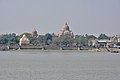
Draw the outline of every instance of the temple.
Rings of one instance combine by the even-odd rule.
[[[37,37],[38,35],[36,29],[34,28],[32,32],[32,37]]]
[[[25,46],[30,44],[30,41],[25,34],[24,34],[20,40],[19,45],[21,46]]]
[[[63,27],[60,31],[59,36],[65,35],[74,36],[73,32],[71,31],[67,23],[66,21]]]

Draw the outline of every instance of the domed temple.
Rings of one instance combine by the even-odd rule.
[[[20,40],[19,44],[20,46],[25,45],[23,46],[28,45],[30,44],[30,41],[25,34],[24,34]]]
[[[34,28],[32,32],[32,37],[37,37],[38,35],[36,29]]]
[[[71,31],[66,21],[63,27],[60,31],[59,36],[63,35],[67,35],[74,36],[73,32]]]

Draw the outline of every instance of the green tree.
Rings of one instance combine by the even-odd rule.
[[[11,33],[13,34],[9,34],[7,37],[9,45],[11,43],[18,44],[19,42],[18,35],[17,37],[15,33]]]
[[[44,44],[45,40],[44,42],[45,36],[46,35],[39,35],[38,39],[41,44]]]
[[[74,39],[74,43],[78,46],[87,46],[88,44],[89,39],[92,39],[94,37],[90,35],[90,36],[86,34],[85,36],[83,35],[76,35]]]
[[[6,36],[2,35],[0,35],[0,44],[7,44],[8,42],[8,38],[7,40]]]
[[[91,40],[93,40],[97,38],[98,37],[96,37],[93,35],[87,35],[86,33],[86,39]]]
[[[15,33],[11,33],[13,34],[8,34],[0,35],[0,44],[12,44],[10,43],[18,44],[19,42],[18,35],[17,37]]]
[[[98,38],[99,39],[109,39],[109,37],[105,34],[100,34]]]
[[[49,45],[48,40],[49,42],[52,41],[52,35],[50,33],[46,33],[44,39],[45,45]]]
[[[74,41],[73,37],[72,37],[69,35],[62,35],[64,36],[60,36],[59,41],[58,39],[60,46],[72,46]]]

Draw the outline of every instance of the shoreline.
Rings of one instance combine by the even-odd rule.
[[[99,52],[97,53],[102,52],[109,52],[107,51],[96,51],[95,49],[91,50],[46,50],[34,49],[26,49],[14,50],[13,50],[12,49],[8,51],[35,51],[46,52],[92,52],[90,53],[95,52]]]
[[[34,50],[45,52],[105,52],[118,53],[120,52],[120,49],[118,48],[110,48],[106,47],[100,48],[84,48],[86,49],[82,48],[84,49],[77,47],[61,47],[63,48],[59,47],[49,47],[35,46],[19,46],[21,47],[17,46],[16,48],[16,46],[11,48],[10,46],[1,46],[0,51],[28,51],[26,50],[32,51],[36,51]]]

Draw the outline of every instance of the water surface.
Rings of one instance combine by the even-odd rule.
[[[25,50],[21,51],[21,50],[19,51],[5,51],[0,52],[0,80],[119,80],[120,78],[120,56],[119,52],[118,54],[103,52],[105,53],[98,52],[94,53],[88,52],[51,52],[47,51],[31,50]]]

